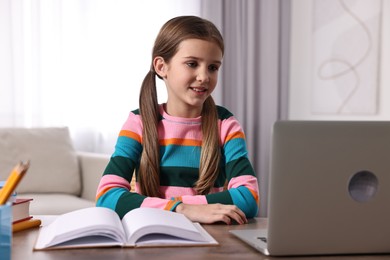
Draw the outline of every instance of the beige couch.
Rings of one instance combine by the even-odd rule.
[[[95,205],[94,203],[97,186],[101,176],[109,160],[109,155],[98,154],[82,152],[77,152],[73,147],[68,128],[64,127],[54,127],[50,128],[0,128],[0,180],[5,180],[12,169],[19,161],[25,161],[30,160],[30,167],[28,171],[17,188],[18,197],[33,198],[30,208],[31,215],[52,214],[61,214],[78,209]]]

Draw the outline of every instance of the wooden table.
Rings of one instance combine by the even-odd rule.
[[[38,228],[15,233],[13,237],[12,260],[68,260],[105,259],[109,260],[126,259],[173,259],[171,260],[204,259],[212,260],[221,259],[283,259],[282,257],[274,258],[265,256],[231,235],[228,231],[232,229],[248,229],[264,227],[266,223],[266,219],[259,218],[250,220],[250,223],[246,225],[229,225],[222,224],[204,225],[205,229],[221,244],[219,246],[205,247],[181,247],[159,248],[107,248],[85,249],[60,250],[44,251],[33,251],[33,246],[38,234]],[[289,259],[296,260],[302,259],[307,260],[315,259],[318,260],[328,259],[355,260],[375,260],[390,259],[390,255],[365,255],[361,256],[308,257],[295,257]]]

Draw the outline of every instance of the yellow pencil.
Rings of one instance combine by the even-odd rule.
[[[16,232],[28,229],[35,227],[37,227],[41,225],[41,220],[37,219],[30,219],[28,220],[27,220],[15,223],[12,226],[12,231],[15,232]]]
[[[27,171],[29,167],[29,161],[25,164],[21,162],[20,163],[16,165],[8,177],[4,186],[0,191],[0,205],[2,205],[6,203],[9,198],[16,188],[20,181],[23,177]]]

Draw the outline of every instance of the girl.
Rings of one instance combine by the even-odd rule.
[[[140,207],[151,207],[174,211],[184,214],[191,220],[202,223],[224,222],[228,224],[235,222],[242,224],[247,223],[247,219],[257,215],[258,207],[258,183],[253,169],[248,159],[244,134],[238,122],[228,110],[215,104],[211,95],[217,84],[218,72],[222,64],[224,49],[223,39],[217,28],[210,21],[194,16],[181,16],[169,20],[161,29],[154,43],[151,68],[142,83],[139,100],[140,110],[131,111],[120,132],[114,152],[98,186],[96,205],[110,208],[116,211],[121,218],[130,210]],[[169,99],[163,104],[157,104],[156,76],[165,82]],[[135,191],[130,191],[130,184],[135,169],[136,183]]]

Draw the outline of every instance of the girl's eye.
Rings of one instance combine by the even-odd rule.
[[[209,68],[210,71],[218,71],[219,67],[215,65],[210,65]]]
[[[192,68],[196,67],[197,66],[196,62],[187,62],[187,66],[191,67]]]

